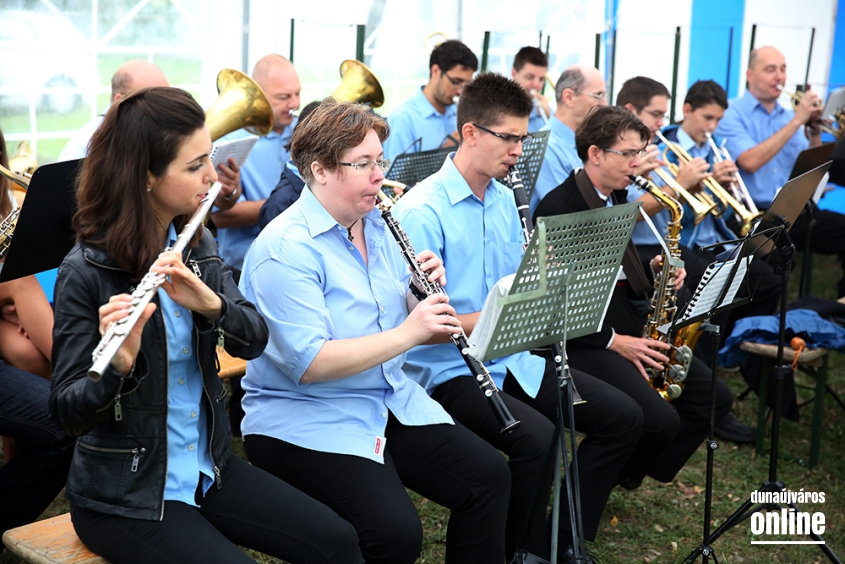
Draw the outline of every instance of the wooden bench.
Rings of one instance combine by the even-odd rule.
[[[3,542],[10,552],[30,563],[40,564],[109,564],[106,560],[90,551],[78,538],[71,523],[70,513],[58,516],[6,531],[2,538]]]
[[[245,373],[247,361],[243,359],[232,357],[223,349],[219,347],[217,349],[217,353],[220,364],[219,377],[223,380],[234,377],[242,377]]]
[[[814,467],[818,462],[820,454],[821,435],[823,427],[824,399],[828,389],[827,383],[828,349],[820,348],[802,350],[798,360],[798,370],[811,377],[815,382],[813,398],[799,405],[800,408],[810,402],[814,403],[811,430],[809,468]],[[756,453],[761,454],[763,450],[763,441],[768,412],[766,402],[768,392],[769,374],[777,359],[777,345],[748,342],[743,342],[740,346],[741,350],[757,355],[764,359],[758,396],[759,405],[756,444]],[[791,364],[795,351],[787,345],[784,349],[784,364]]]

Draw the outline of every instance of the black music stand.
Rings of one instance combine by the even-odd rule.
[[[75,243],[75,234],[70,222],[76,210],[75,181],[82,159],[39,166],[32,176],[0,277],[1,283],[58,267]]]
[[[776,265],[776,270],[781,276],[781,301],[778,343],[777,366],[773,372],[776,380],[776,404],[773,417],[768,479],[763,481],[758,492],[779,492],[785,489],[785,483],[778,478],[779,433],[784,381],[792,372],[791,364],[784,365],[785,329],[788,280],[795,248],[788,234],[791,223],[797,216],[830,166],[828,162],[788,182],[783,188],[756,228],[748,237],[750,244],[748,251],[760,256],[769,255]],[[705,520],[705,541],[690,554],[684,562],[692,562],[701,554],[706,564],[708,556],[715,556],[711,544],[728,530],[751,516],[753,503],[750,497],[709,536],[709,514]],[[842,564],[835,553],[827,546],[819,535],[808,533],[817,544],[832,563]],[[757,509],[781,509],[779,504],[766,503],[757,505]],[[797,511],[797,506],[791,502],[788,505]],[[714,423],[711,415],[711,428]]]
[[[516,165],[522,174],[522,178],[527,197],[529,202],[537,180],[545,155],[546,148],[548,143],[550,132],[549,130],[542,130],[531,133],[532,138],[524,142],[522,155]],[[504,179],[496,179],[501,183],[505,184]]]
[[[596,332],[602,324],[621,265],[623,256],[638,216],[640,202],[570,214],[540,218],[528,244],[508,295],[499,297],[491,293],[470,338],[471,354],[484,361],[558,343],[566,344],[566,340]],[[580,506],[580,486],[578,473],[576,433],[573,406],[573,387],[564,349],[555,360],[556,372],[561,380],[558,387],[558,418],[555,436],[556,471],[552,521],[551,563],[556,564],[559,521],[560,466],[569,467],[564,434],[564,409],[568,410],[571,449],[573,458],[572,473],[565,473],[573,547],[577,558],[585,558],[585,551]]]
[[[404,153],[398,156],[392,163],[390,168],[385,175],[385,179],[405,184],[410,189],[418,183],[440,170],[450,152],[456,151],[455,147],[440,148],[412,153]]]

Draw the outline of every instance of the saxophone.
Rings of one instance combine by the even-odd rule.
[[[665,244],[670,256],[663,252],[661,272],[655,276],[655,285],[651,303],[651,310],[643,331],[643,337],[667,343],[672,347],[667,354],[670,360],[660,369],[646,368],[650,384],[668,402],[680,396],[682,392],[682,383],[688,374],[692,358],[692,350],[699,336],[699,323],[687,326],[676,332],[674,337],[659,330],[661,326],[672,323],[678,311],[676,288],[676,270],[684,265],[680,258],[679,242],[683,210],[680,203],[667,195],[653,184],[644,178],[631,176],[632,182],[655,197],[661,205],[669,211],[671,218],[666,230]]]
[[[18,206],[5,218],[0,223],[0,261],[4,258],[8,251],[12,241],[13,233],[17,224],[20,212],[20,206]],[[0,165],[0,174],[13,182],[18,184],[26,190],[29,185],[29,180],[31,176],[27,173],[13,172]]]

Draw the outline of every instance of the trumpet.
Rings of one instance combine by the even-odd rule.
[[[722,204],[722,209],[718,212],[720,216],[726,212],[728,207],[732,209],[738,216],[741,224],[740,235],[744,236],[749,232],[754,222],[762,216],[761,212],[753,213],[750,211],[718,183],[711,175],[704,179],[703,183],[710,196],[718,200]],[[656,134],[666,146],[664,152],[664,156],[670,149],[676,156],[680,162],[688,162],[693,159],[686,150],[676,143],[671,142],[658,130]]]
[[[733,176],[734,180],[731,184],[732,191],[737,199],[743,202],[749,212],[755,214],[760,213],[750,194],[740,174],[734,172]],[[712,135],[708,130],[705,135],[713,151],[716,162],[721,162],[726,158],[733,160],[725,147],[718,147],[712,137]]]
[[[823,117],[808,124],[816,127],[821,131],[830,134],[838,139],[842,138],[845,131],[845,112],[841,112],[833,119]],[[783,85],[778,84],[777,89],[783,93],[787,94],[791,99],[793,108],[797,107],[804,95],[804,92],[792,92],[785,90]],[[820,100],[815,107],[822,107]]]
[[[696,226],[709,214],[716,208],[717,203],[711,198],[705,194],[694,195],[681,186],[670,173],[658,167],[654,171],[656,175],[660,177],[663,182],[674,190],[679,199],[681,199],[690,207],[693,212],[693,221]]]

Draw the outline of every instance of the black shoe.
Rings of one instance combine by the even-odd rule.
[[[754,443],[756,439],[756,428],[742,424],[730,411],[726,416],[716,422],[715,427],[715,436],[720,439],[736,443]]]
[[[640,487],[642,483],[642,479],[637,480],[624,476],[620,476],[617,483],[619,486],[629,491],[632,491]]]
[[[569,546],[564,552],[560,553],[558,560],[559,564],[595,564],[593,559],[586,551],[584,556],[579,558],[575,555],[574,546]]]

